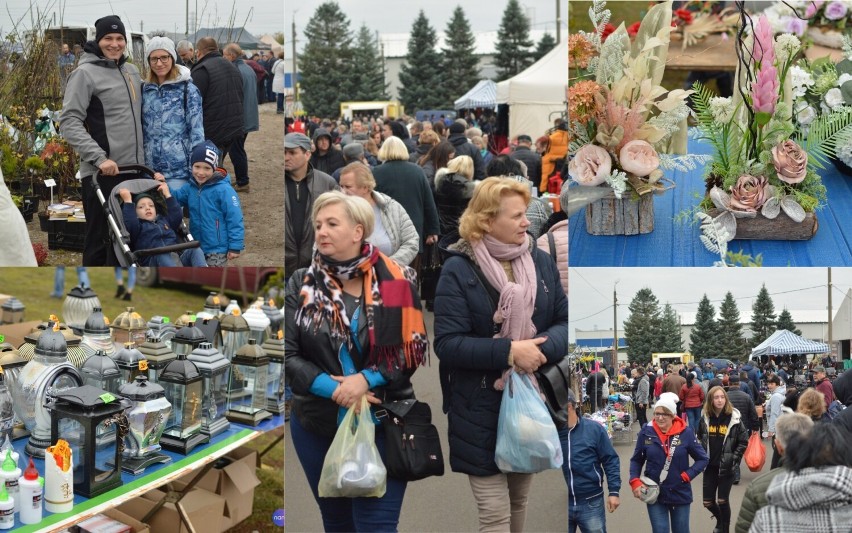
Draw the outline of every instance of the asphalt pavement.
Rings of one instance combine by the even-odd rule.
[[[467,475],[451,472],[449,465],[449,447],[447,441],[447,418],[441,411],[441,398],[437,357],[431,353],[431,366],[420,368],[412,378],[418,400],[427,402],[432,407],[433,421],[441,434],[447,472],[441,477],[433,477],[408,484],[400,519],[399,531],[406,532],[476,532],[478,527],[477,514]],[[567,488],[561,470],[550,470],[535,475],[530,495],[525,528],[526,532],[563,532],[567,530]],[[295,453],[287,423],[285,442],[285,486],[286,532],[322,532],[321,517]],[[622,483],[620,507],[613,514],[607,513],[607,530],[611,533],[642,533],[651,531],[645,504],[634,498],[628,484],[629,460],[634,448],[637,426],[633,424],[632,431],[618,434],[612,440],[621,460],[620,468]],[[690,531],[696,533],[711,533],[716,524],[702,504],[702,475],[692,481],[693,501],[690,516]],[[732,531],[747,484],[760,474],[750,472],[743,463],[741,483],[732,488],[730,499],[732,507]],[[427,323],[427,331],[432,332],[432,313],[424,312]],[[768,449],[764,471],[768,471],[772,451]]]

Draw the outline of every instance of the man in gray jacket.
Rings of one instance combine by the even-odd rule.
[[[773,374],[767,378],[767,386],[771,395],[768,402],[767,417],[767,422],[769,435],[772,439],[773,455],[771,461],[771,469],[777,468],[780,464],[780,459],[781,455],[776,446],[776,422],[781,414],[781,409],[786,398],[786,386],[777,375]]]
[[[236,136],[228,154],[234,166],[234,171],[236,182],[235,191],[248,193],[250,189],[249,185],[248,160],[245,148],[245,143],[248,133],[259,130],[259,121],[256,85],[256,76],[254,72],[243,60],[243,51],[237,43],[230,43],[224,48],[223,57],[236,66],[242,79],[243,87],[243,133]]]
[[[86,218],[86,232],[83,255],[83,266],[115,265],[117,262],[109,244],[106,217],[93,189],[92,177],[99,169],[102,175],[97,179],[105,197],[109,196],[116,184],[136,176],[119,177],[118,166],[135,164],[144,165],[143,138],[141,123],[141,79],[137,68],[126,61],[125,50],[126,46],[125,27],[118,16],[112,15],[96,20],[96,39],[85,44],[78,66],[69,76],[60,117],[60,133],[79,155],[83,189],[83,206]]]

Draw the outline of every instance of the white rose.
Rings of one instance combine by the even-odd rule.
[[[825,94],[824,99],[826,104],[831,110],[835,110],[839,107],[845,104],[845,102],[840,89],[835,87],[831,89]]]
[[[799,124],[805,126],[809,125],[816,119],[817,113],[815,109],[811,106],[805,106],[805,108],[797,112],[796,117]]]

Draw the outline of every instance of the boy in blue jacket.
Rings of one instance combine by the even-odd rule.
[[[218,151],[213,141],[207,140],[194,148],[191,155],[192,177],[188,184],[174,192],[174,197],[180,205],[189,208],[190,230],[194,238],[199,240],[207,262],[208,266],[225,266],[228,260],[237,258],[244,248],[244,234],[243,217],[238,196],[223,171],[218,169]]]
[[[158,248],[179,243],[174,228],[182,223],[182,213],[179,205],[171,194],[167,184],[163,183],[156,189],[165,197],[167,208],[167,216],[157,214],[154,198],[149,193],[139,193],[134,199],[127,188],[119,188],[119,195],[123,202],[122,212],[126,227],[131,239],[131,248],[135,250]],[[207,266],[200,248],[192,248],[183,251],[180,255],[181,266]],[[142,266],[177,266],[171,254],[166,253],[149,256],[140,257],[138,263]]]

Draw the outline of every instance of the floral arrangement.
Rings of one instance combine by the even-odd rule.
[[[588,12],[596,31],[591,33],[581,32],[569,36],[569,67],[574,73],[569,72],[568,104],[569,108],[569,177],[580,186],[600,189],[589,193],[590,197],[610,192],[619,200],[629,188],[638,195],[666,190],[661,181],[664,169],[695,169],[702,156],[675,157],[663,152],[669,151],[690,112],[686,99],[691,91],[678,90],[668,91],[660,85],[664,70],[672,19],[671,0],[649,9],[632,42],[624,23],[604,37],[611,13],[603,0],[596,0]]]
[[[708,209],[715,207],[723,211],[715,218],[706,213],[698,213],[702,223],[702,241],[708,249],[724,256],[727,243],[736,236],[737,220],[761,216],[773,221],[782,211],[792,220],[799,223],[826,202],[826,190],[816,170],[822,169],[852,122],[852,109],[824,102],[829,89],[821,89],[837,83],[837,75],[831,80],[811,76],[794,62],[802,43],[795,35],[783,34],[774,39],[770,20],[764,14],[752,29],[751,36],[742,38],[738,54],[741,59],[738,71],[739,86],[732,98],[716,97],[697,82],[693,99],[698,117],[697,137],[710,142],[716,152],[705,176],[708,194],[702,206]],[[821,100],[820,109],[825,112],[818,116],[810,99]],[[742,16],[744,28],[750,28],[750,18],[744,12]],[[806,123],[807,128],[797,128],[794,113],[801,124]]]
[[[673,29],[669,39],[676,41],[682,41],[682,50],[696,44],[710,34],[720,33],[726,38],[735,27],[738,16],[732,8],[722,9],[722,2],[712,2],[695,0],[682,3],[680,8],[673,10],[671,24]],[[641,22],[636,22],[627,28],[628,34],[632,37],[638,33]]]
[[[847,0],[785,0],[772,5],[763,12],[775,33],[790,33],[802,37],[806,35],[818,44],[835,48],[840,48],[840,38],[845,29],[852,23],[852,4]]]

